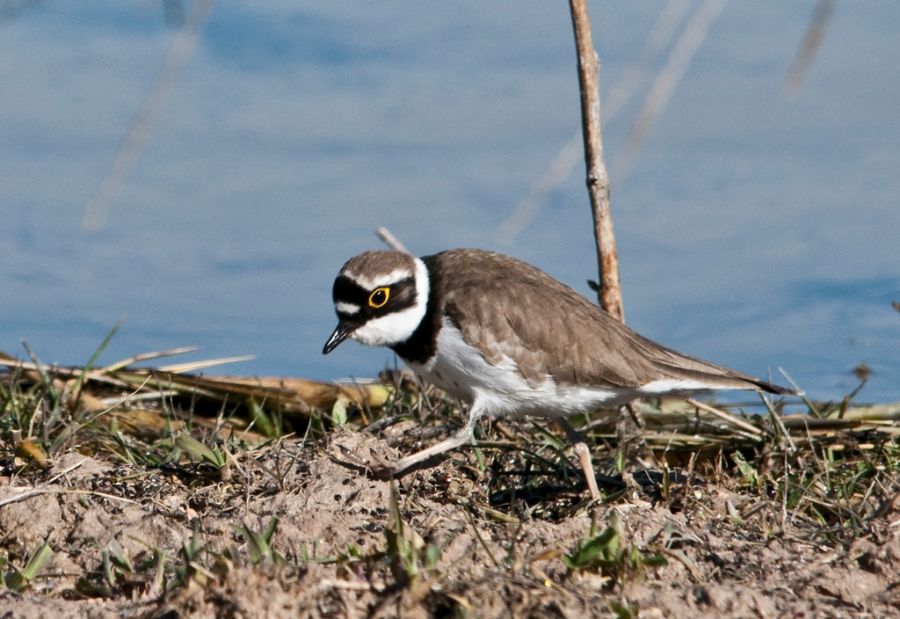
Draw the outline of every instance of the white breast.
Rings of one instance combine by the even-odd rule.
[[[425,380],[443,389],[455,397],[478,406],[484,413],[501,416],[528,414],[552,417],[563,416],[585,411],[605,403],[617,403],[632,399],[635,394],[587,386],[560,386],[549,376],[538,386],[529,385],[519,373],[514,360],[505,356],[499,364],[493,365],[487,362],[479,350],[465,342],[459,329],[445,318],[437,338],[437,352],[426,364],[410,363],[410,367]]]

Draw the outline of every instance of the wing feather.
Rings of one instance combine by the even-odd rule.
[[[744,374],[674,351],[639,335],[569,287],[528,264],[500,254],[470,249],[457,249],[425,258],[436,284],[443,292],[444,311],[458,326],[467,342],[483,350],[488,361],[497,362],[506,357],[514,360],[523,376],[532,384],[538,384],[550,377],[560,384],[590,385],[602,388],[637,388],[659,379],[686,379],[709,384],[709,388],[746,388],[780,392],[784,390]]]

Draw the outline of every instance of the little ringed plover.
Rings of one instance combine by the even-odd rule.
[[[473,249],[455,249],[420,258],[396,251],[369,251],[346,261],[333,283],[333,300],[339,323],[322,350],[325,355],[349,338],[368,345],[391,347],[417,375],[470,405],[467,423],[456,434],[428,448],[401,459],[388,473],[397,476],[434,456],[471,442],[477,420],[485,415],[504,416],[533,415],[562,420],[569,415],[603,407],[620,406],[640,397],[687,393],[704,390],[753,390],[785,395],[793,392],[756,378],[667,348],[639,335],[569,287],[531,265],[497,253]]]

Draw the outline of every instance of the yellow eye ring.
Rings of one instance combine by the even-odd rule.
[[[389,299],[390,295],[390,289],[387,287],[381,287],[374,290],[370,295],[368,299],[368,305],[373,308],[377,309],[383,307]]]

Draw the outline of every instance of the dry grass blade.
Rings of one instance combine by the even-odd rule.
[[[333,413],[337,406],[345,413],[351,405],[360,411],[380,409],[389,401],[394,388],[376,383],[339,384],[284,377],[203,377],[184,372],[251,358],[231,357],[151,368],[129,368],[133,363],[195,351],[195,347],[180,347],[167,350],[138,354],[94,370],[89,367],[61,367],[42,364],[37,360],[21,361],[0,353],[0,369],[6,367],[8,392],[13,397],[23,390],[21,401],[13,406],[26,409],[15,416],[26,425],[13,434],[29,438],[17,440],[21,461],[36,467],[52,462],[55,451],[80,442],[85,453],[115,452],[127,460],[142,459],[147,448],[129,446],[133,440],[154,444],[178,433],[195,430],[205,440],[236,442],[243,445],[259,445],[292,431],[297,423],[304,424],[320,411]],[[32,439],[33,433],[46,436],[48,424],[57,427],[52,441]],[[56,412],[49,416],[42,414],[44,396]]]
[[[391,388],[378,382],[357,382],[349,384],[337,382],[333,383],[298,378],[280,377],[258,377],[254,378],[240,377],[220,377],[213,380],[227,381],[233,384],[252,384],[281,389],[294,394],[312,407],[325,410],[330,408],[340,399],[346,399],[361,407],[379,408],[384,406],[391,394]]]
[[[198,351],[200,347],[192,346],[187,346],[157,351],[138,354],[97,369],[98,372],[112,372],[126,368],[137,363],[172,356],[180,355]]]
[[[155,463],[167,461],[173,435],[190,431],[203,441],[256,447],[297,430],[307,431],[318,410],[331,414],[338,405],[345,415],[350,406],[360,411],[378,410],[389,401],[393,388],[379,384],[339,384],[284,377],[203,377],[184,372],[251,358],[231,357],[152,368],[129,368],[133,363],[195,351],[195,347],[181,347],[135,355],[97,369],[90,368],[98,354],[85,367],[62,367],[43,364],[36,359],[22,362],[0,352],[0,373],[6,373],[4,394],[14,399],[6,406],[15,413],[0,420],[14,425],[13,436],[18,436],[17,460],[35,469],[50,467],[58,452],[78,443],[85,454],[114,453],[126,461],[139,462],[148,458]],[[320,423],[313,431],[318,434],[323,428]],[[50,415],[44,412],[48,405],[53,409]]]
[[[765,434],[761,429],[749,423],[745,422],[734,416],[702,402],[692,398],[687,400],[688,403],[700,409],[710,413],[752,434],[760,435]]]
[[[644,407],[640,410],[647,427],[641,432],[641,437],[651,449],[662,451],[692,451],[700,448],[723,447],[734,448],[758,446],[767,434],[762,425],[764,417],[757,415],[744,419],[697,400],[687,400],[694,410],[687,410],[677,402],[664,402],[665,407],[672,406],[672,410]],[[796,450],[796,441],[809,442],[806,436],[811,435],[819,439],[852,434],[873,433],[889,437],[900,434],[900,403],[846,408],[843,417],[816,418],[807,414],[778,415],[773,408],[770,412],[773,424],[779,429],[790,449]],[[580,430],[605,440],[614,440],[616,415],[614,411],[599,411],[591,422]]]
[[[85,388],[76,404],[88,417],[73,426],[77,429],[88,423],[99,422],[148,440],[161,438],[170,432],[184,430],[184,422],[174,418],[156,404],[180,398],[188,400],[204,398],[214,404],[213,415],[227,405],[236,410],[247,402],[308,420],[316,411],[330,411],[338,402],[344,408],[351,403],[362,410],[379,409],[390,401],[394,388],[380,383],[334,383],[287,377],[199,376],[182,373],[188,369],[211,366],[247,357],[233,357],[153,368],[124,369],[133,362],[194,351],[189,346],[133,356],[99,370],[85,372],[85,368],[67,368],[17,360],[0,352],[0,365],[19,372],[18,380],[39,384],[58,383],[57,391],[65,392],[67,383],[84,377]],[[646,407],[642,413],[647,425],[642,436],[652,450],[691,450],[724,446],[732,448],[757,445],[767,435],[760,416],[752,416],[744,419],[706,403],[692,399],[685,402],[665,401],[662,409]],[[796,441],[809,442],[808,436],[831,440],[839,433],[874,433],[889,437],[900,433],[900,404],[847,407],[823,417],[805,414],[780,415],[765,401],[773,425],[793,449]],[[253,444],[262,443],[272,428],[261,433],[248,431],[248,417],[230,417],[225,423],[194,415],[196,426],[219,436],[225,434]],[[607,440],[614,440],[616,413],[601,412],[582,430]],[[818,412],[817,404],[804,397],[808,410]]]
[[[313,408],[294,391],[277,385],[267,384],[251,378],[236,380],[226,378],[197,376],[149,369],[116,373],[117,377],[131,384],[139,384],[151,377],[151,383],[156,387],[162,389],[174,389],[186,395],[200,395],[216,399],[222,399],[228,396],[238,396],[238,401],[248,398],[254,398],[258,400],[283,407],[285,412],[306,415],[312,414]]]
[[[158,385],[201,393],[209,396],[234,395],[246,398],[251,397],[283,408],[285,412],[307,416],[317,409],[327,410],[340,399],[348,400],[358,405],[376,408],[382,406],[389,396],[389,390],[381,384],[359,385],[343,385],[297,378],[277,377],[204,377],[154,370],[148,371]],[[144,378],[148,374],[142,372],[120,377],[130,381]]]
[[[900,420],[900,402],[877,405],[861,406],[846,409],[838,415],[839,411],[835,411],[829,419],[858,420]]]
[[[178,374],[200,370],[227,364],[249,361],[255,359],[255,355],[242,355],[208,360],[162,366],[157,370],[161,372],[169,372]]]
[[[817,417],[822,417],[822,415],[815,403],[812,402],[805,392],[784,368],[779,368],[780,372],[794,389],[801,398],[809,410],[811,414]]]
[[[127,386],[128,384],[98,371],[86,372],[84,368],[72,368],[18,360],[4,353],[0,353],[0,365],[13,369],[23,370],[27,373],[31,373],[38,378],[41,373],[57,378],[78,380],[84,375],[86,380],[100,382],[119,387]]]

